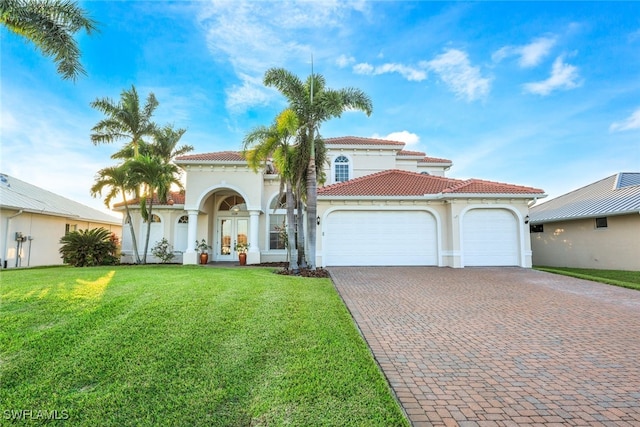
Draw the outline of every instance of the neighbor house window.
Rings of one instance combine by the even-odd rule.
[[[334,161],[334,183],[343,182],[349,180],[349,159],[345,156],[342,155],[337,157]]]
[[[540,233],[544,232],[543,225],[544,224],[530,224],[530,233]]]
[[[65,235],[71,233],[69,232],[73,232],[77,231],[77,224],[65,224]]]
[[[608,227],[607,222],[607,217],[598,217],[600,218],[596,218],[595,221],[596,228],[606,228]]]

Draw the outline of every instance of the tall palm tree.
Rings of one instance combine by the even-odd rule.
[[[299,270],[295,248],[295,209],[296,205],[293,193],[293,162],[295,149],[290,143],[295,137],[299,127],[299,122],[297,116],[290,108],[280,113],[270,127],[261,126],[253,130],[245,136],[243,143],[243,153],[253,171],[258,171],[269,158],[273,158],[274,164],[280,176],[280,188],[279,201],[285,186],[285,194],[287,217],[287,253],[289,261],[289,269],[297,274]]]
[[[134,190],[131,185],[131,181],[129,175],[126,164],[116,166],[108,167],[102,169],[97,173],[94,184],[90,189],[92,197],[101,196],[104,189],[108,190],[104,201],[107,208],[111,208],[111,203],[113,199],[121,195],[123,199],[126,213],[126,222],[129,227],[136,264],[140,264],[140,259],[137,246],[137,242],[131,218],[128,202],[126,196],[128,192]]]
[[[57,70],[63,79],[70,79],[75,81],[79,74],[87,74],[80,62],[81,51],[73,37],[75,33],[83,29],[89,34],[97,30],[97,22],[88,17],[85,11],[74,2],[66,0],[0,0],[0,21],[8,30],[25,38],[31,42],[46,56],[52,57],[57,66]]]
[[[316,225],[317,203],[317,187],[316,140],[322,123],[332,118],[339,118],[345,110],[359,110],[364,112],[369,116],[372,111],[372,103],[369,97],[359,89],[353,88],[345,88],[337,90],[326,88],[326,82],[322,75],[312,73],[304,83],[295,75],[283,68],[271,68],[264,75],[264,85],[274,87],[288,99],[290,108],[295,112],[301,123],[299,138],[300,143],[308,146],[309,155],[306,170],[307,229],[308,233],[309,267],[314,271],[316,267]]]
[[[142,263],[146,265],[146,259],[148,250],[152,219],[153,219],[153,203],[154,195],[157,197],[160,203],[166,203],[170,189],[174,185],[183,190],[183,186],[179,179],[180,173],[180,169],[174,163],[166,163],[160,157],[147,155],[142,155],[126,162],[130,175],[133,184],[143,187],[143,193],[141,199],[141,213],[143,218],[147,223],[147,232],[144,249]]]
[[[111,143],[117,140],[126,139],[124,149],[133,148],[133,158],[138,157],[139,147],[144,142],[143,137],[152,137],[157,130],[157,126],[151,120],[154,111],[159,104],[153,93],[148,95],[145,105],[141,108],[139,96],[133,84],[131,90],[122,90],[120,102],[116,103],[108,98],[97,99],[89,104],[94,108],[104,113],[106,117],[98,122],[92,129],[91,140],[94,145],[105,143]]]

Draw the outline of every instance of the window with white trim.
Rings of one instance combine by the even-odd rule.
[[[334,161],[334,182],[337,183],[347,181],[350,179],[349,175],[349,171],[350,167],[349,160],[346,156],[340,154]]]
[[[282,250],[286,249],[287,234],[286,233],[286,198],[284,194],[279,200],[278,197],[274,197],[269,207],[269,250]]]

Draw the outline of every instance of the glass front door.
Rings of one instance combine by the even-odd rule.
[[[220,218],[218,221],[217,240],[216,245],[216,259],[220,261],[234,261],[238,260],[238,255],[235,249],[237,243],[248,243],[248,218]]]

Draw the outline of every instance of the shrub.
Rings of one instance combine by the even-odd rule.
[[[97,229],[73,231],[67,234],[60,239],[62,246],[59,251],[62,256],[64,263],[77,267],[117,264],[117,237],[113,238],[111,233],[107,230],[103,228],[95,228]]]
[[[166,263],[171,261],[174,257],[173,248],[169,243],[166,238],[162,238],[162,241],[156,242],[155,246],[151,250],[151,252],[155,257],[160,259],[162,263]]]

